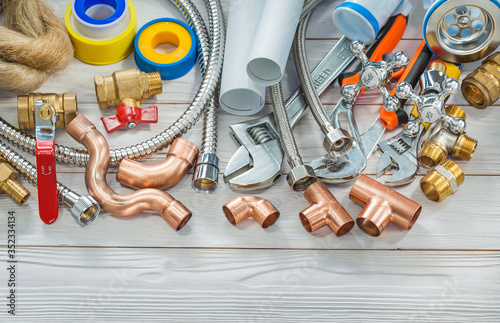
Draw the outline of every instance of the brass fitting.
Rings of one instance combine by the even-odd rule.
[[[6,161],[0,158],[0,194],[5,193],[9,195],[15,202],[21,205],[25,203],[30,197],[30,192],[25,188],[16,180],[18,175],[17,171],[10,166]]]
[[[464,182],[464,174],[461,168],[454,162],[450,160],[444,160],[434,168],[428,171],[428,172],[422,179],[420,183],[422,191],[430,200],[437,202],[441,202],[447,197],[455,193],[460,185]]]
[[[279,217],[280,213],[273,205],[270,201],[254,196],[241,196],[243,197],[238,197],[232,200],[223,206],[223,211],[227,219],[231,224],[236,225],[251,216],[256,221],[257,221],[262,228],[266,228],[274,224]]]
[[[454,106],[448,106],[445,110],[447,117],[443,117],[434,129],[428,140],[424,141],[418,155],[418,159],[422,165],[429,168],[434,166],[445,160],[450,153],[454,157],[464,160],[470,160],[475,152],[477,145],[477,140],[468,136],[465,132],[465,122],[461,122],[466,120],[466,115],[464,111],[458,107]]]
[[[406,230],[410,230],[418,218],[421,211],[422,206],[414,201],[406,197],[371,178],[365,175],[361,175],[356,181],[350,192],[349,198],[357,204],[364,207],[356,221],[358,226],[367,234],[373,236],[379,236],[389,223],[391,222]]]
[[[323,183],[318,181],[308,187],[304,193],[304,197],[312,205],[302,211],[299,215],[302,225],[308,232],[312,232],[326,225],[334,232],[336,236],[341,236],[349,232],[354,227],[354,221],[343,207]]]
[[[18,122],[21,130],[35,129],[35,103],[38,99],[50,105],[54,108],[56,115],[56,119],[55,128],[66,128],[69,123],[78,115],[77,104],[77,98],[76,93],[66,93],[62,94],[48,93],[29,93],[31,94],[18,96],[17,100]]]
[[[461,87],[462,93],[468,102],[475,107],[483,109],[491,105],[496,101],[497,101],[500,95],[500,53],[495,53],[483,61],[482,65],[466,77],[463,81]]]
[[[123,70],[116,71],[110,76],[95,75],[94,80],[96,95],[100,109],[105,109],[109,106],[124,104],[129,107],[140,107],[140,103],[151,96],[162,93],[162,81],[159,72],[148,73],[142,72],[137,68]]]

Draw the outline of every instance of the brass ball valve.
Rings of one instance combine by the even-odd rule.
[[[66,128],[69,123],[78,115],[77,104],[77,98],[76,93],[66,93],[62,94],[48,93],[29,93],[31,94],[18,96],[17,103],[18,118],[19,128],[23,130],[35,129],[35,104],[37,100],[41,100],[43,102],[52,106],[55,111],[56,117],[55,128]]]

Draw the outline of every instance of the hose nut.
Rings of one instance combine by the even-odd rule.
[[[424,194],[429,199],[436,202],[440,202],[456,192],[458,188],[464,181],[464,174],[461,168],[454,162],[450,160],[444,160],[434,168],[428,171],[428,172],[422,179],[420,183],[421,189]]]
[[[467,76],[463,81],[461,87],[462,93],[468,102],[475,107],[483,109],[491,105],[497,101],[500,95],[500,53],[496,53],[484,60],[481,66]]]
[[[331,156],[336,157],[340,157],[346,154],[352,148],[353,144],[353,139],[346,130],[339,128],[335,128],[334,130],[327,133],[325,135],[323,143],[324,148],[328,151]]]
[[[296,191],[302,191],[312,184],[317,181],[316,175],[315,174],[313,168],[307,165],[299,165],[294,168],[288,173],[287,177],[287,181],[291,188]]]
[[[212,153],[203,153],[198,156],[196,165],[194,169],[193,178],[191,185],[196,192],[201,193],[209,193],[213,191],[217,188],[218,183],[219,169],[219,160],[216,154]]]
[[[24,204],[28,200],[30,196],[30,192],[20,184],[17,180],[18,172],[13,168],[4,160],[0,158],[0,194],[5,193],[9,195],[14,201],[20,205]]]
[[[223,206],[223,211],[228,221],[235,226],[244,220],[251,216],[256,222],[257,221],[262,228],[266,228],[274,224],[279,217],[280,213],[273,205],[270,201],[254,196],[241,196],[243,197],[238,197],[232,200]]]
[[[309,232],[313,232],[326,225],[333,231],[336,236],[341,236],[349,232],[354,226],[354,221],[344,208],[340,203],[322,182],[318,181],[308,187],[304,192],[304,196],[311,205],[302,211],[299,215],[303,227]]]
[[[40,100],[47,104],[51,105],[54,109],[56,114],[55,128],[66,128],[69,123],[78,115],[77,104],[77,98],[76,93],[66,93],[62,94],[48,93],[29,93],[31,94],[18,96],[17,101],[18,121],[20,129],[24,130],[35,129],[35,101]]]

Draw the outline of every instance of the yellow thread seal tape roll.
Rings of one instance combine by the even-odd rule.
[[[69,5],[65,13],[65,24],[75,49],[75,57],[87,63],[97,65],[103,65],[115,63],[125,58],[133,52],[134,48],[134,40],[136,29],[137,14],[133,3],[129,0],[76,0]]]

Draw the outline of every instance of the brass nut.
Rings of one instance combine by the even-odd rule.
[[[0,160],[0,194],[5,193],[9,195],[15,202],[19,204],[23,204],[27,201],[30,196],[30,192],[26,189],[19,183],[16,180],[18,175],[17,171],[12,168],[8,163],[3,160]]]
[[[444,160],[433,169],[429,170],[427,174],[422,179],[420,183],[421,189],[425,196],[434,202],[440,202],[456,192],[458,188],[464,181],[464,174],[461,168],[454,162],[450,160]]]
[[[17,103],[19,128],[23,130],[35,129],[35,104],[38,99],[54,107],[56,118],[55,128],[66,128],[69,123],[78,115],[77,104],[77,98],[75,93],[66,93],[62,94],[48,93],[29,93],[31,94],[18,96]],[[47,121],[52,115],[43,109],[39,113],[39,117]]]
[[[482,65],[470,74],[463,80],[461,88],[463,95],[470,104],[478,108],[485,108],[493,104],[500,97],[500,53],[496,53],[484,60]]]

